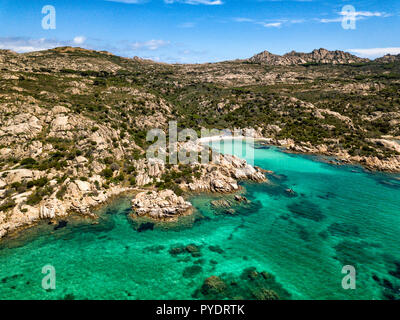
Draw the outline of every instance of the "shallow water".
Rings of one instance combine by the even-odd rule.
[[[296,299],[400,299],[400,181],[393,175],[365,173],[360,167],[338,167],[319,161],[314,157],[287,154],[274,147],[255,149],[255,164],[274,173],[268,176],[272,184],[243,183],[245,194],[252,204],[234,206],[235,214],[226,214],[225,210],[216,210],[209,204],[216,196],[202,195],[190,199],[198,210],[196,217],[181,226],[175,226],[169,229],[162,227],[137,232],[134,225],[128,220],[129,198],[120,199],[100,212],[101,222],[95,225],[71,218],[66,227],[54,231],[54,227],[44,224],[24,232],[24,236],[4,241],[0,245],[0,299],[178,299],[205,298],[196,291],[207,277],[217,275],[228,281],[234,280],[237,286],[235,294],[245,298],[255,285],[242,274],[250,266],[274,275],[277,283],[282,286],[281,297]],[[343,265],[353,265],[357,271],[357,290],[343,290],[341,283],[344,276],[341,272]],[[56,290],[42,290],[42,267],[50,264],[56,269]],[[196,244],[201,252],[191,253],[171,254],[169,249]],[[241,141],[223,143],[220,151],[230,153]],[[286,192],[288,188],[294,189],[295,194]]]

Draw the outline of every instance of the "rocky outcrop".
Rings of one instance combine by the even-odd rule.
[[[191,213],[192,207],[191,203],[184,200],[184,198],[176,195],[173,191],[169,190],[164,190],[162,191],[155,191],[143,192],[136,195],[132,202],[132,206],[135,214],[140,217],[147,216],[154,219],[173,219],[178,217],[184,215]]]
[[[39,171],[34,171],[27,169],[14,169],[16,170],[5,171],[3,174],[4,177],[5,175],[4,182],[7,184],[20,183],[24,181],[29,181],[40,178],[45,174]]]
[[[371,170],[376,170],[396,173],[400,172],[400,156],[392,156],[391,158],[381,159],[377,158],[379,157],[367,157],[353,156],[355,157],[350,157],[350,161],[353,162],[362,164],[365,167]]]
[[[368,169],[374,171],[381,171],[395,173],[400,172],[400,155],[395,155],[382,159],[375,156],[350,156],[347,151],[342,149],[330,151],[326,145],[320,145],[314,146],[309,142],[296,143],[291,139],[285,139],[281,140],[275,140],[270,143],[286,148],[289,152],[325,155],[334,157],[340,162],[332,162],[339,164],[353,164],[351,163],[359,164]],[[380,144],[388,149],[399,152],[399,144],[393,140],[383,139],[370,139],[373,143]]]
[[[337,51],[329,51],[323,48],[314,50],[310,53],[301,53],[293,51],[282,56],[273,54],[267,51],[258,54],[247,60],[251,62],[258,63],[276,66],[282,65],[284,66],[305,64],[309,63],[324,64],[342,64],[357,63],[368,62],[369,60],[358,57],[346,52],[335,50]]]
[[[375,59],[375,62],[380,63],[391,63],[400,62],[400,54],[396,55],[395,55],[388,54],[383,57]]]
[[[182,188],[194,192],[206,192],[227,193],[231,193],[239,190],[238,180],[249,180],[257,182],[265,182],[267,180],[263,172],[259,169],[257,169],[250,165],[244,160],[231,155],[218,155],[217,162],[207,164],[203,164],[200,166],[201,174],[200,178],[196,178],[192,183],[185,183],[181,185]]]
[[[154,181],[159,181],[165,169],[165,164],[162,160],[156,159],[141,159],[135,163],[135,167],[137,172],[136,181],[137,186],[144,186],[153,182]]]
[[[97,191],[93,180],[89,182],[79,181],[72,182],[68,179],[64,183],[67,192],[62,200],[58,199],[55,192],[49,197],[32,206],[25,203],[26,198],[33,192],[28,192],[24,194],[20,194],[13,197],[16,205],[11,211],[5,212],[0,212],[0,239],[5,236],[18,230],[29,226],[36,223],[41,220],[45,219],[56,220],[68,216],[72,211],[84,215],[94,217],[92,209],[106,202],[111,198],[125,192],[128,192],[132,189],[119,186],[114,186],[106,190]]]

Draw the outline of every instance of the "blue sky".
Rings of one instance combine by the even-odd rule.
[[[197,63],[218,61],[249,57],[264,50],[279,54],[283,54],[292,50],[309,52],[316,48],[336,49],[349,51],[360,56],[373,58],[389,53],[400,54],[400,0],[379,0],[330,0],[326,1],[312,0],[81,0],[0,0],[0,49],[11,49],[18,52],[41,50],[59,46],[70,45],[99,50],[106,50],[118,55],[129,57],[138,56],[164,62]],[[42,28],[42,8],[46,5],[52,5],[56,11],[56,28],[47,30]],[[355,8],[356,29],[343,29],[342,24],[344,5],[351,5]]]

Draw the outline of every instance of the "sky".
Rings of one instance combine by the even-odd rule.
[[[373,59],[388,53],[400,55],[400,0],[328,0],[324,1],[314,0],[62,0],[0,0],[0,49],[10,49],[17,52],[23,52],[43,50],[60,46],[77,46],[89,49],[105,50],[117,55],[128,57],[138,56],[162,62],[175,63],[199,63],[248,58],[259,52],[266,50],[276,54],[283,54],[291,51],[308,52],[319,48],[348,51],[356,55]]]

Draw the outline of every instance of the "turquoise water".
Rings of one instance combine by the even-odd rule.
[[[254,298],[262,280],[247,278],[248,268],[255,268],[258,272],[265,271],[273,275],[275,280],[262,284],[275,291],[283,298],[300,299],[400,299],[400,181],[393,175],[367,173],[357,167],[339,167],[322,162],[317,158],[287,154],[274,147],[255,149],[255,165],[275,172],[268,175],[271,184],[243,183],[244,194],[252,203],[233,206],[234,214],[212,207],[209,202],[219,197],[205,195],[193,196],[191,200],[198,210],[195,216],[187,218],[180,225],[160,226],[137,232],[138,224],[129,221],[129,197],[122,198],[99,212],[101,219],[96,225],[71,217],[66,227],[54,230],[54,225],[43,224],[24,232],[24,236],[0,242],[0,299],[175,299],[208,298],[199,291],[205,279],[213,275],[220,276],[234,293],[225,297]],[[344,276],[341,272],[343,265],[353,265],[357,272],[357,290],[344,290],[341,285]],[[56,289],[47,291],[41,288],[43,266],[51,264],[56,269]],[[242,142],[225,142],[220,151],[230,153],[233,146]],[[191,244],[196,245],[196,252],[188,252],[184,247]],[[293,189],[295,194],[286,193],[287,188]]]

